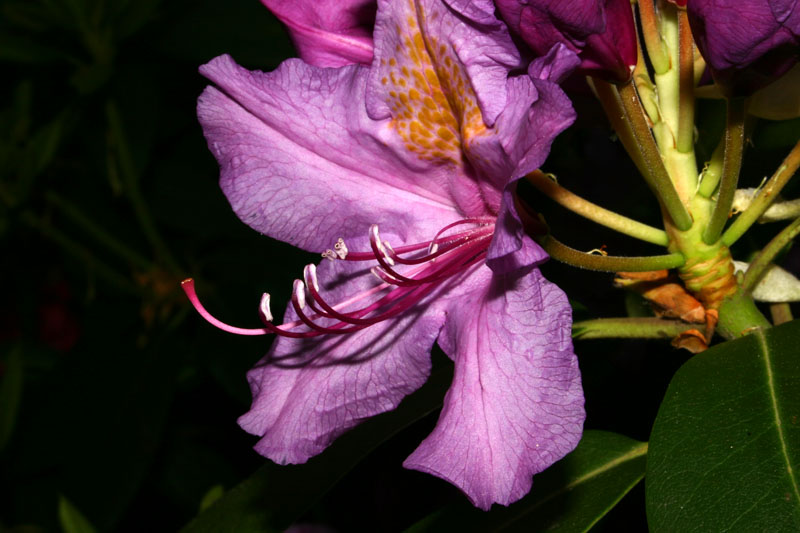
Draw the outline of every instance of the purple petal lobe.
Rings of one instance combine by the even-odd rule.
[[[331,69],[314,68],[298,60],[288,60],[272,73],[250,72],[238,66],[227,56],[221,56],[201,68],[202,73],[222,89],[207,88],[198,101],[198,114],[210,147],[221,166],[221,186],[238,216],[253,228],[272,237],[311,251],[325,251],[340,237],[349,238],[363,236],[374,222],[393,232],[404,241],[429,239],[442,226],[459,218],[450,195],[450,175],[443,172],[423,173],[424,166],[413,167],[390,145],[392,134],[386,121],[375,121],[368,117],[363,105],[367,68],[354,66]]]
[[[544,55],[554,45],[560,43],[579,55],[581,60],[580,71],[586,74],[598,76],[616,82],[630,80],[631,69],[637,62],[636,32],[630,0],[585,0],[566,2],[559,0],[495,0],[505,22],[529,45],[536,55]]]
[[[490,269],[482,268],[463,284],[472,288],[453,300],[438,343],[455,362],[455,375],[435,429],[404,463],[406,467],[434,474],[458,486],[476,506],[486,510],[494,503],[508,505],[530,491],[533,475],[543,470],[573,449],[579,441],[585,416],[578,365],[571,343],[571,312],[564,294],[534,269],[505,276],[492,275]]]
[[[268,8],[286,25],[301,58],[309,64],[322,67],[336,67],[355,63],[370,64],[373,54],[373,48],[371,32],[375,14],[375,0],[262,0],[263,4]]]
[[[746,1],[718,0],[691,0],[687,5],[690,24],[698,47],[717,81],[733,96],[746,96],[775,79],[790,69],[800,58],[800,11],[795,0],[750,0]]]
[[[254,400],[250,411],[238,419],[241,428],[261,438],[254,448],[261,454],[280,464],[301,463],[325,449],[336,437],[369,417],[395,408],[404,397],[421,386],[428,377],[430,369],[430,350],[444,320],[443,312],[422,302],[397,318],[374,325],[356,333],[345,335],[331,335],[304,340],[277,338],[267,356],[247,374]],[[378,281],[360,264],[326,261],[318,268],[323,294],[333,302],[341,301],[375,285]],[[290,306],[284,321],[294,320],[296,316]]]
[[[504,190],[502,203],[494,236],[486,262],[496,273],[503,274],[522,267],[538,264],[547,258],[547,254],[525,234],[514,204],[512,187],[516,180],[541,166],[548,155],[553,139],[574,121],[575,113],[569,100],[557,84],[577,66],[578,58],[562,44],[553,47],[547,55],[532,62],[528,69],[529,75],[509,79],[507,89],[510,102],[517,104],[508,106],[498,118],[497,127],[506,158],[498,166],[497,157],[483,156],[481,166],[486,167],[494,161],[496,167],[487,170],[488,175],[505,176],[505,181],[495,185]]]

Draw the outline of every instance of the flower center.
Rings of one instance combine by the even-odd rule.
[[[412,307],[447,279],[484,260],[494,231],[494,217],[479,217],[460,220],[444,227],[429,241],[393,248],[389,242],[381,240],[378,225],[372,225],[369,232],[371,251],[351,252],[341,237],[333,248],[323,252],[322,256],[332,261],[374,261],[378,264],[370,270],[382,283],[334,305],[328,302],[320,291],[315,264],[305,266],[303,280],[295,280],[292,297],[292,305],[298,320],[274,326],[270,305],[270,295],[266,292],[262,297],[258,312],[265,326],[261,328],[240,328],[226,324],[210,314],[198,300],[192,278],[182,281],[182,288],[199,314],[211,324],[227,332],[243,335],[275,334],[293,338],[313,337],[325,334],[343,334],[355,332],[398,315]]]

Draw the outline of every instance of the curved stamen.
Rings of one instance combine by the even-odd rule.
[[[494,230],[493,218],[482,217],[457,221],[439,230],[433,240],[399,247],[395,250],[389,242],[381,241],[377,224],[371,226],[369,236],[371,252],[350,252],[343,239],[339,239],[332,250],[328,250],[322,255],[332,260],[377,261],[378,265],[370,270],[383,282],[334,305],[327,303],[321,294],[314,264],[305,266],[303,280],[295,280],[291,300],[297,319],[280,325],[274,325],[270,305],[270,296],[266,292],[262,297],[258,311],[264,328],[240,328],[224,323],[209,313],[200,302],[191,279],[184,280],[182,286],[190,301],[201,316],[214,326],[228,332],[243,335],[263,335],[272,333],[291,338],[307,338],[330,334],[344,334],[359,331],[369,326],[396,316],[411,308],[439,286],[439,282],[460,273],[485,259]],[[471,223],[475,228],[445,236],[450,229]],[[344,311],[351,305],[367,299],[366,304],[356,310]],[[395,265],[414,266],[400,273]],[[424,251],[409,258],[400,255]],[[320,319],[333,322],[320,323]]]
[[[240,335],[251,335],[251,336],[268,334],[272,332],[266,328],[241,328],[229,325],[221,321],[209,313],[200,302],[195,290],[194,281],[191,277],[181,282],[181,286],[190,301],[195,309],[207,322],[224,331]]]

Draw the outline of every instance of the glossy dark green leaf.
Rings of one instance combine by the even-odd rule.
[[[291,465],[281,466],[268,462],[246,480],[228,491],[184,528],[183,533],[234,531],[238,533],[282,531],[307,510],[339,480],[376,447],[394,434],[438,408],[451,381],[452,367],[447,365],[436,365],[428,382],[418,391],[404,400],[396,410],[371,419],[340,438],[327,450],[304,465]]]
[[[506,508],[495,507],[488,514],[465,504],[448,507],[422,520],[409,529],[408,533],[448,531],[548,531],[578,532],[586,531],[612,509],[627,492],[644,477],[647,448],[647,444],[610,432],[589,430],[585,432],[580,444],[572,453],[549,469],[535,477],[532,492],[520,501]]]
[[[15,426],[21,398],[22,394],[23,380],[23,369],[21,351],[18,346],[12,350],[5,363],[5,368],[0,381],[0,424],[0,451],[2,451],[12,434]]]
[[[692,358],[676,374],[669,387],[656,419],[651,436],[646,489],[648,521],[652,531],[800,531],[800,491],[797,486],[800,466],[800,361],[798,349],[800,320],[782,326],[754,333],[742,339],[722,344]]]

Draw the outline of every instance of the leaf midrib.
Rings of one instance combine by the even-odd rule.
[[[763,330],[759,329],[754,332],[762,352],[767,378],[767,386],[769,391],[771,407],[773,412],[774,418],[779,440],[781,445],[781,451],[786,465],[786,469],[793,488],[796,500],[800,502],[800,488],[790,460],[782,423],[778,406],[778,401],[775,390],[774,378],[770,356],[770,349],[765,335]]]

